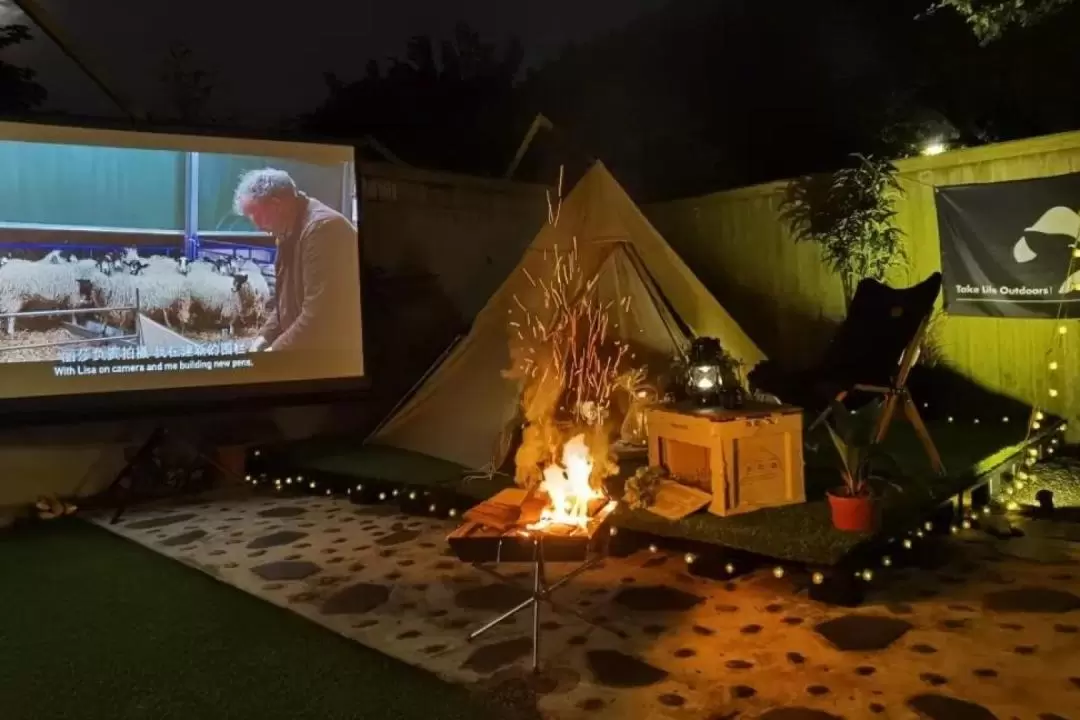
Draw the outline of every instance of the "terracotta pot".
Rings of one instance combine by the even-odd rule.
[[[827,492],[833,523],[838,530],[850,532],[869,532],[873,530],[875,525],[875,516],[872,496],[868,495],[853,496],[845,494],[844,488]]]

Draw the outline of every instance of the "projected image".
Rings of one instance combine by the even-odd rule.
[[[46,364],[57,387],[12,389],[0,395],[65,394],[64,379],[111,375],[109,389],[117,389],[117,376],[157,375],[216,370],[223,378],[203,378],[211,384],[328,378],[362,374],[358,234],[353,222],[354,167],[347,149],[338,162],[305,161],[301,145],[286,157],[251,153],[224,154],[172,148],[147,149],[147,135],[139,134],[138,148],[0,139],[0,364]],[[169,386],[172,381],[159,376],[152,381],[130,380],[120,389]]]

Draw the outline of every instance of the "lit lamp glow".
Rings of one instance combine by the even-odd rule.
[[[723,390],[722,365],[723,352],[719,341],[714,338],[705,337],[694,340],[688,358],[687,387],[688,393],[703,405],[714,404]]]
[[[929,157],[942,154],[948,150],[947,146],[945,142],[939,139],[935,139],[924,143],[920,150],[921,155]]]

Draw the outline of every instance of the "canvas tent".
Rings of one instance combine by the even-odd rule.
[[[420,387],[374,434],[368,442],[420,453],[474,469],[499,467],[509,451],[507,439],[513,430],[519,407],[519,384],[501,374],[511,366],[508,317],[518,302],[536,308],[541,292],[528,277],[542,277],[545,260],[557,249],[566,252],[576,243],[582,277],[596,279],[600,300],[615,300],[610,309],[612,323],[621,339],[644,355],[671,357],[690,342],[687,335],[716,337],[735,358],[743,362],[747,371],[765,358],[762,353],[659,234],[603,165],[597,162],[562,202],[557,224],[545,224],[515,269],[476,317],[470,331]],[[629,297],[628,309],[616,300]]]

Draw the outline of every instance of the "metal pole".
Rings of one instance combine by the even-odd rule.
[[[534,542],[533,620],[532,625],[533,644],[532,649],[532,669],[534,673],[539,672],[540,632],[540,618],[541,600],[543,596],[543,566],[542,543],[541,538],[536,538]]]

